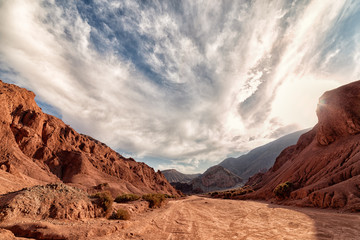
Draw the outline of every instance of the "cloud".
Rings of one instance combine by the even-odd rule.
[[[192,172],[199,172],[229,156],[235,156],[293,130],[309,127],[316,122],[315,108],[318,98],[324,91],[359,78],[360,46],[356,24],[359,20],[360,4],[355,1],[293,1],[166,1],[160,2],[126,1],[49,1],[4,0],[0,2],[0,21],[7,24],[0,24],[0,76],[3,80],[15,83],[33,90],[44,109],[57,115],[77,130],[95,137],[121,152],[146,162],[156,168],[175,167]]]

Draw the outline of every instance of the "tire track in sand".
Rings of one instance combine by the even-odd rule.
[[[165,239],[169,240],[198,239],[210,240],[227,239],[305,239],[357,239],[360,234],[360,214],[342,214],[331,211],[279,206],[260,202],[217,199],[212,199],[192,196],[185,199],[170,201],[165,207],[144,213],[134,217],[129,223],[128,227],[115,233],[100,239],[138,239],[151,240]]]

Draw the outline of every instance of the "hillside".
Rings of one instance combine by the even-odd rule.
[[[263,172],[267,171],[271,167],[272,167],[279,153],[287,147],[296,143],[301,135],[309,129],[295,132],[284,136],[280,138],[265,145],[256,148],[252,150],[248,153],[236,158],[228,158],[221,162],[219,165],[229,170],[239,176],[246,181],[250,177],[259,172]]]
[[[312,130],[302,135],[296,145],[286,148],[278,157],[274,165],[269,171],[264,174],[258,174],[248,180],[247,184],[252,186],[256,191],[240,198],[263,199],[271,199],[275,197],[273,190],[280,184],[288,181],[293,184],[289,197],[281,201],[288,204],[296,204],[300,206],[312,206],[324,208],[328,207],[333,208],[339,208],[352,211],[360,211],[360,89],[360,81],[356,81],[333,90],[326,92],[320,97],[316,112],[318,117],[318,122]]]
[[[170,183],[178,182],[179,183],[188,183],[193,179],[201,175],[202,174],[184,174],[174,169],[170,169],[166,170],[162,170],[161,172],[165,177],[168,181]]]
[[[125,158],[102,143],[88,136],[80,134],[59,119],[44,113],[34,100],[35,94],[27,90],[11,84],[7,84],[0,81],[0,143],[0,194],[21,189],[26,186],[56,182],[61,182],[76,186],[86,190],[90,190],[101,184],[108,186],[108,190],[116,194],[123,192],[142,193],[159,192],[177,195],[176,190],[171,186],[160,172],[156,172],[144,163],[140,163],[130,158]]]

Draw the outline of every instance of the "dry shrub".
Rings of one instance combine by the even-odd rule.
[[[140,196],[139,196],[135,194],[124,194],[120,195],[115,198],[115,202],[120,203],[125,203],[138,200],[139,198],[140,200]]]
[[[255,191],[250,187],[249,186],[245,186],[241,188],[224,191],[217,192],[217,191],[209,193],[210,196],[214,198],[235,199],[236,199],[237,196],[244,195]]]
[[[217,192],[210,192],[212,193],[208,193],[213,197],[215,197],[219,195],[219,193]]]
[[[93,195],[90,197],[97,199],[96,204],[101,207],[104,211],[106,216],[108,216],[110,213],[112,209],[113,199],[110,192],[106,191],[104,192],[100,192]]]
[[[125,220],[129,220],[130,219],[130,215],[128,211],[124,209],[119,209],[115,212],[113,212],[112,217],[111,215],[110,219]]]
[[[161,207],[162,204],[165,200],[166,199],[164,194],[146,194],[142,196],[143,199],[149,202],[149,206],[150,208],[154,208]]]
[[[165,198],[171,198],[175,199],[178,197],[174,195],[164,194]]]
[[[225,192],[224,197],[226,199],[230,199],[232,197],[232,193],[230,192]]]
[[[277,198],[282,199],[284,199],[290,196],[291,191],[293,190],[293,184],[291,182],[287,181],[287,182],[282,183],[277,186],[273,191],[273,192]]]

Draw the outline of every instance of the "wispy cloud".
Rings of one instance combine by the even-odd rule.
[[[45,1],[3,0],[0,4],[0,76],[3,80],[16,83],[34,91],[46,109],[48,104],[53,105],[50,109],[77,130],[95,137],[121,152],[125,152],[158,168],[176,167],[184,171],[198,172],[230,155],[233,156],[288,132],[313,125],[316,121],[315,109],[318,97],[326,90],[360,78],[360,36],[356,28],[360,20],[360,4],[356,1],[152,1]]]

